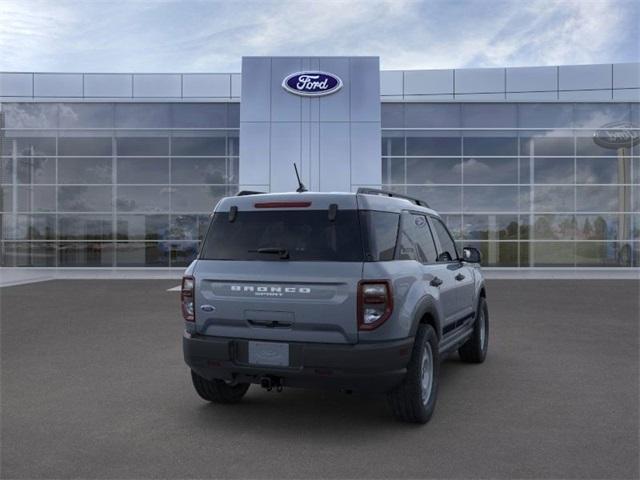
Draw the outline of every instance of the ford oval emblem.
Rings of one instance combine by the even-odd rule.
[[[208,305],[203,305],[200,307],[202,311],[209,312],[211,312],[215,311],[215,307],[207,304]]]
[[[594,133],[593,138],[595,143],[604,148],[615,149],[629,147],[636,145],[640,142],[640,130],[638,126],[627,122],[615,122],[604,125]]]
[[[284,79],[282,85],[284,89],[294,94],[304,96],[321,96],[333,93],[341,89],[343,84],[341,79],[337,76],[330,73],[319,71],[305,71],[291,74]]]

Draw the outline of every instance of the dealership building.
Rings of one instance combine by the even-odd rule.
[[[380,71],[378,57],[243,57],[241,73],[130,74],[0,72],[0,165],[1,265],[5,267],[183,268],[195,257],[216,201],[244,189],[275,192],[292,191],[298,186],[292,164],[298,164],[303,182],[313,191],[354,191],[361,187],[382,188],[420,198],[440,212],[459,243],[479,248],[486,267],[533,268],[627,268],[640,266],[640,63],[476,69]]]

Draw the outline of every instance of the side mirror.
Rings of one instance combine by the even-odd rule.
[[[479,250],[473,247],[463,247],[463,261],[470,263],[481,263],[481,254]]]

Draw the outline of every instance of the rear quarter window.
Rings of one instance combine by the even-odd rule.
[[[361,211],[360,217],[363,230],[363,238],[365,238],[365,244],[366,256],[368,261],[389,261],[394,259],[400,214],[399,213],[375,211]]]

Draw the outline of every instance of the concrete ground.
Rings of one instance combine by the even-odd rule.
[[[443,364],[440,394],[435,416],[425,427],[394,422],[384,398],[289,389],[279,394],[252,387],[242,405],[214,406],[200,400],[194,392],[181,357],[181,321],[178,311],[178,293],[165,291],[176,283],[170,280],[59,280],[0,289],[1,389],[1,478],[320,478],[638,478],[639,426],[639,282],[611,280],[492,280],[487,283],[491,321],[490,355],[483,365],[465,365],[454,356]]]

